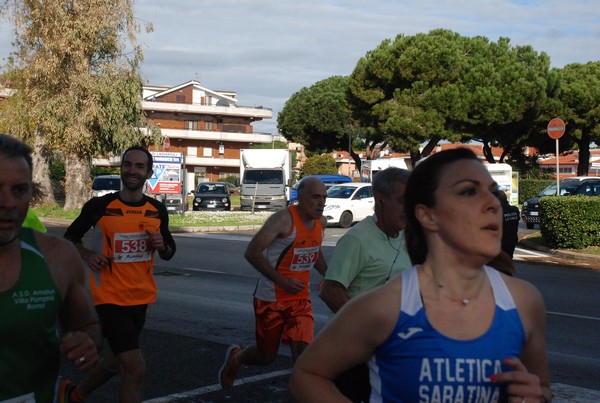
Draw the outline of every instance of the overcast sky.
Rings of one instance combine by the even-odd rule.
[[[141,71],[147,84],[173,86],[194,79],[209,89],[237,91],[240,106],[262,106],[273,109],[273,120],[254,123],[255,131],[269,133],[276,131],[277,114],[291,95],[302,88],[334,75],[349,75],[359,59],[387,38],[394,38],[397,34],[412,35],[438,28],[450,29],[464,36],[482,35],[495,42],[500,36],[509,37],[513,45],[531,45],[535,50],[549,54],[553,68],[568,64],[600,60],[600,0],[422,0],[223,0],[215,1],[193,0],[138,0],[135,4],[136,18],[153,24],[155,32],[140,35],[138,39],[144,48],[145,60]],[[0,28],[0,64],[10,52],[11,28],[4,19]]]

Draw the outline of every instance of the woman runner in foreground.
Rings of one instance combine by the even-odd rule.
[[[408,248],[414,267],[368,293],[350,301],[308,347],[296,363],[291,380],[291,391],[296,400],[306,402],[326,402],[347,401],[336,389],[332,381],[338,374],[360,362],[370,359],[371,401],[424,402],[446,401],[513,402],[545,402],[551,400],[547,356],[544,336],[546,316],[542,297],[534,286],[520,279],[507,276],[484,264],[499,253],[502,227],[502,210],[496,194],[498,187],[483,165],[470,150],[461,148],[437,153],[421,162],[412,172],[406,187],[405,202],[407,221],[406,236]]]

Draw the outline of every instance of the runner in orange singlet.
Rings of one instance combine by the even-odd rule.
[[[314,322],[309,292],[310,271],[314,267],[324,276],[327,266],[320,249],[327,220],[322,216],[326,198],[326,188],[319,179],[312,178],[301,182],[298,191],[298,205],[283,209],[272,215],[254,237],[246,250],[245,257],[260,274],[254,296],[254,306],[256,322],[256,342],[242,350],[238,345],[232,345],[227,350],[224,363],[219,372],[219,381],[224,389],[231,388],[241,365],[267,365],[275,361],[280,343],[290,345],[294,361],[314,338]]]
[[[153,157],[145,147],[133,146],[123,153],[121,163],[121,176],[122,186],[121,191],[89,200],[83,207],[81,213],[67,229],[64,237],[74,243],[82,258],[90,268],[90,289],[94,305],[101,323],[103,335],[107,340],[110,348],[101,362],[79,385],[66,382],[64,388],[66,397],[64,401],[71,403],[80,402],[118,373],[122,374],[119,396],[119,402],[135,403],[141,401],[141,389],[146,367],[138,341],[145,322],[147,306],[155,301],[157,293],[152,270],[156,253],[163,260],[171,260],[177,248],[169,229],[167,209],[161,202],[144,195],[143,189],[147,179],[151,177],[153,170]],[[93,227],[88,247],[83,243],[83,236]]]

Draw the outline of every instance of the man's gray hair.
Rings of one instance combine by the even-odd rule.
[[[381,193],[384,197],[388,197],[396,191],[396,187],[398,183],[406,184],[411,171],[402,168],[392,167],[388,167],[375,175],[372,182],[373,192]]]

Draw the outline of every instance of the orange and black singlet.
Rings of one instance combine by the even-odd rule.
[[[175,242],[168,228],[168,214],[165,206],[158,201],[146,196],[138,203],[125,202],[119,198],[118,192],[89,200],[83,207],[80,215],[66,231],[65,237],[75,243],[81,242],[83,236],[92,227],[90,250],[109,256],[112,260],[110,264],[99,272],[90,272],[90,287],[94,305],[111,304],[126,306],[147,304],[155,301],[157,291],[152,272],[154,257],[154,252],[149,245],[147,232],[161,232],[165,243],[175,252]]]

